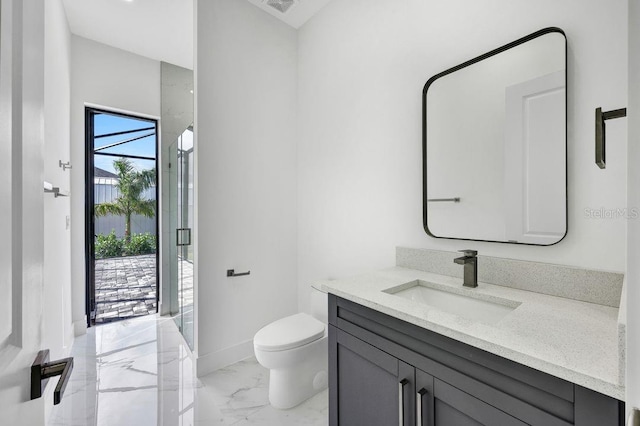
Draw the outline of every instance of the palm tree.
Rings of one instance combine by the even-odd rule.
[[[122,158],[123,159],[114,160],[113,164],[118,176],[118,183],[115,185],[119,192],[119,196],[111,202],[98,204],[95,207],[95,217],[104,216],[111,214],[125,217],[125,239],[128,244],[131,240],[131,215],[136,214],[151,218],[155,216],[155,212],[156,204],[155,200],[142,199],[143,192],[155,183],[155,168],[148,170],[138,171],[128,159]]]

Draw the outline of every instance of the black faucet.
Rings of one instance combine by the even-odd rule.
[[[464,277],[463,286],[468,287],[474,288],[478,286],[477,281],[477,250],[460,250],[459,252],[465,253],[463,257],[455,258],[454,263],[464,265]]]

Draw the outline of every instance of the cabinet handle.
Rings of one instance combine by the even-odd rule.
[[[429,392],[424,388],[421,389],[421,390],[417,392],[416,404],[417,408],[416,410],[417,412],[417,426],[422,426],[424,425],[423,420],[423,412],[422,405],[423,397]]]
[[[404,426],[404,386],[409,383],[407,379],[403,379],[399,382],[398,386],[399,408],[399,426]]]

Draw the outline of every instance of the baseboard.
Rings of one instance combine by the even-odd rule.
[[[68,334],[65,339],[65,344],[64,348],[66,353],[65,356],[69,356],[71,352],[75,338],[75,327],[73,323],[71,323]]]
[[[84,335],[87,333],[87,329],[86,320],[82,320],[73,322],[73,328],[75,337],[82,336],[80,335]]]
[[[243,342],[216,352],[199,356],[196,360],[196,371],[197,377],[205,376],[217,370],[238,362],[254,355],[253,340],[248,340]]]
[[[160,302],[158,311],[161,317],[162,316],[170,315],[170,308],[167,304]]]

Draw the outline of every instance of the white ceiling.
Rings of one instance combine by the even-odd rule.
[[[283,14],[272,7],[267,5],[265,0],[247,0],[251,3],[262,9],[293,27],[297,29],[299,28],[331,1],[332,0],[298,0],[296,4],[291,7],[285,14]]]
[[[76,35],[160,61],[167,62],[193,70],[194,25],[193,0],[63,0],[71,32]],[[267,5],[265,0],[247,0],[251,3],[295,28],[299,28],[321,9],[332,0],[300,0],[284,14]]]
[[[72,34],[77,35],[153,59],[167,62],[193,70],[193,0],[63,0]]]

